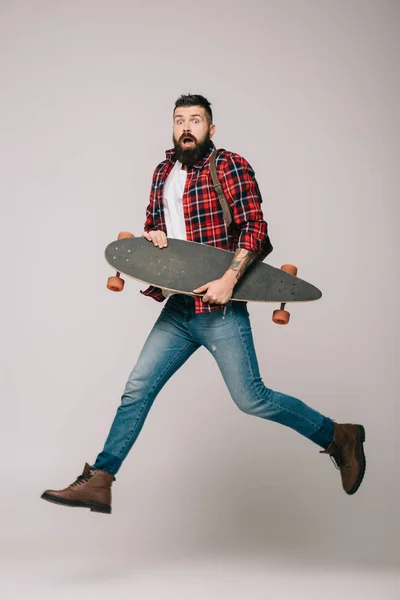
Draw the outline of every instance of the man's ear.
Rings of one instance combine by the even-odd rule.
[[[212,125],[211,123],[209,131],[210,139],[212,139],[214,135],[216,130],[216,127],[213,123]]]

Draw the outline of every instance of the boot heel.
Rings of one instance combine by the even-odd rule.
[[[111,506],[102,504],[101,504],[94,506],[93,504],[90,508],[91,512],[94,512],[106,514],[111,514]]]

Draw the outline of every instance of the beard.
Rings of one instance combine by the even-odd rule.
[[[178,142],[173,136],[173,139],[176,159],[185,166],[192,166],[199,160],[206,156],[210,148],[210,136],[208,131],[203,140],[199,142],[190,134],[183,134]],[[192,148],[186,148],[182,147],[182,141],[187,137],[193,140],[194,144]]]

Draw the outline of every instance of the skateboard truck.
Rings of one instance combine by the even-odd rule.
[[[274,310],[272,318],[273,322],[280,325],[284,325],[288,324],[290,317],[290,313],[285,310],[284,311],[286,303],[281,303],[280,309]],[[296,266],[289,264],[285,264],[281,266],[281,270],[290,274],[291,275],[296,276],[298,271]]]
[[[117,271],[115,276],[109,277],[107,283],[107,288],[114,292],[120,292],[123,290],[125,282],[120,276],[120,272]],[[129,232],[120,232],[118,236],[118,240],[126,238],[132,238],[135,236]]]

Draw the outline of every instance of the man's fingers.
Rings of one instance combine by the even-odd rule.
[[[223,279],[211,281],[193,290],[194,293],[206,292],[202,298],[202,301],[205,303],[223,305],[227,303],[231,299],[232,295],[232,290],[230,286],[227,286]]]
[[[156,234],[153,240],[154,245],[158,246],[158,247],[162,248],[167,246],[167,238],[164,232],[158,231],[160,232],[156,232]]]
[[[203,303],[209,302],[210,304],[214,303],[213,299],[212,299],[211,295],[208,294],[208,290],[212,282],[209,282],[193,290],[194,293],[199,293],[206,292],[206,293],[202,298]]]
[[[162,231],[152,231],[146,232],[147,231],[143,232],[142,236],[149,241],[152,241],[155,246],[162,248],[167,246],[168,242],[166,234]]]
[[[167,238],[165,234],[162,234],[161,239],[159,243],[159,247],[162,248],[167,246],[168,244]]]
[[[211,285],[208,283],[200,287],[193,290],[194,293],[199,293],[203,292],[207,290],[209,285]]]

